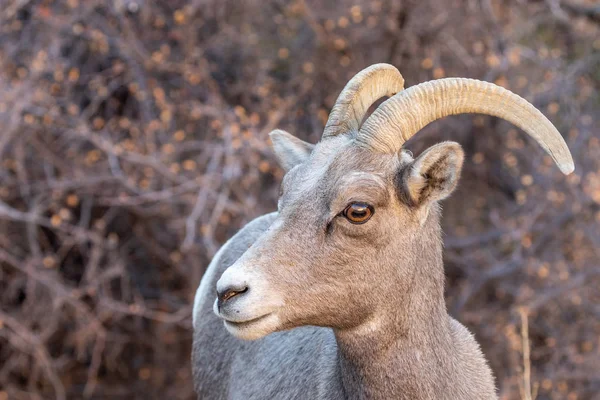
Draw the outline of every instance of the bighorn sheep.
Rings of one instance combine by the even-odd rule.
[[[269,399],[497,399],[493,376],[471,332],[447,314],[443,293],[444,280],[439,201],[449,196],[456,186],[463,162],[463,151],[458,143],[444,142],[431,147],[415,158],[402,148],[404,142],[429,123],[444,116],[462,113],[482,113],[504,118],[526,131],[548,152],[565,175],[573,171],[574,164],[564,140],[548,119],[526,100],[493,84],[470,79],[450,78],[431,81],[403,90],[404,79],[393,65],[376,64],[358,73],[341,92],[325,127],[322,140],[314,146],[279,130],[270,133],[276,155],[285,171],[277,211],[252,221],[222,247],[210,264],[197,292],[194,307],[194,341],[192,359],[195,387],[200,399]],[[390,96],[361,124],[371,104],[385,96]]]

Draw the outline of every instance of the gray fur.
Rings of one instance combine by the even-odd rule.
[[[387,155],[373,153],[354,144],[352,135],[342,135],[319,142],[310,154],[306,145],[294,150],[296,143],[280,135],[278,147],[293,155],[293,162],[288,159],[278,211],[252,221],[222,247],[211,263],[197,292],[194,310],[194,339],[192,359],[195,389],[201,399],[497,399],[493,377],[476,341],[467,329],[447,314],[443,295],[444,287],[439,201],[454,191],[462,166],[463,152],[457,143],[445,143],[432,147],[415,160],[406,152]],[[353,225],[339,213],[353,201],[369,202],[376,210],[370,220],[362,225]],[[246,284],[248,291],[217,305],[215,292],[233,284]],[[245,326],[236,323],[263,317]]]

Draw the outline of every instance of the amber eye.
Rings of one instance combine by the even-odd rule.
[[[370,219],[374,212],[374,210],[372,206],[366,203],[358,202],[349,204],[342,213],[347,220],[354,224],[362,224],[366,222]]]

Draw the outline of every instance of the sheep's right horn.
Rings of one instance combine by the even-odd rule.
[[[404,79],[398,70],[392,65],[382,63],[376,64],[362,70],[353,77],[344,88],[338,97],[326,124],[323,135],[324,139],[331,136],[349,132],[358,132],[360,125],[370,106],[379,99],[385,96],[391,96],[404,89]]]
[[[448,78],[421,83],[401,92],[386,101],[365,121],[356,139],[358,144],[380,152],[398,152],[404,143],[426,125],[445,116],[466,113],[478,113],[490,115],[505,119],[519,127],[536,140],[553,159],[564,174],[570,174],[574,169],[573,160],[565,141],[553,125],[542,113],[526,100],[504,88],[491,83],[465,78]]]

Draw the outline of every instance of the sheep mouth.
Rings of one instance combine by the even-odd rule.
[[[266,319],[268,317],[272,315],[272,313],[268,313],[261,316],[251,319],[243,321],[233,321],[225,319],[224,323],[230,327],[233,327],[239,329],[251,326]]]
[[[256,318],[255,318],[241,322],[236,322],[225,320],[224,325],[227,331],[235,337],[244,340],[256,340],[276,331],[280,328],[279,318],[276,313],[269,313]]]

